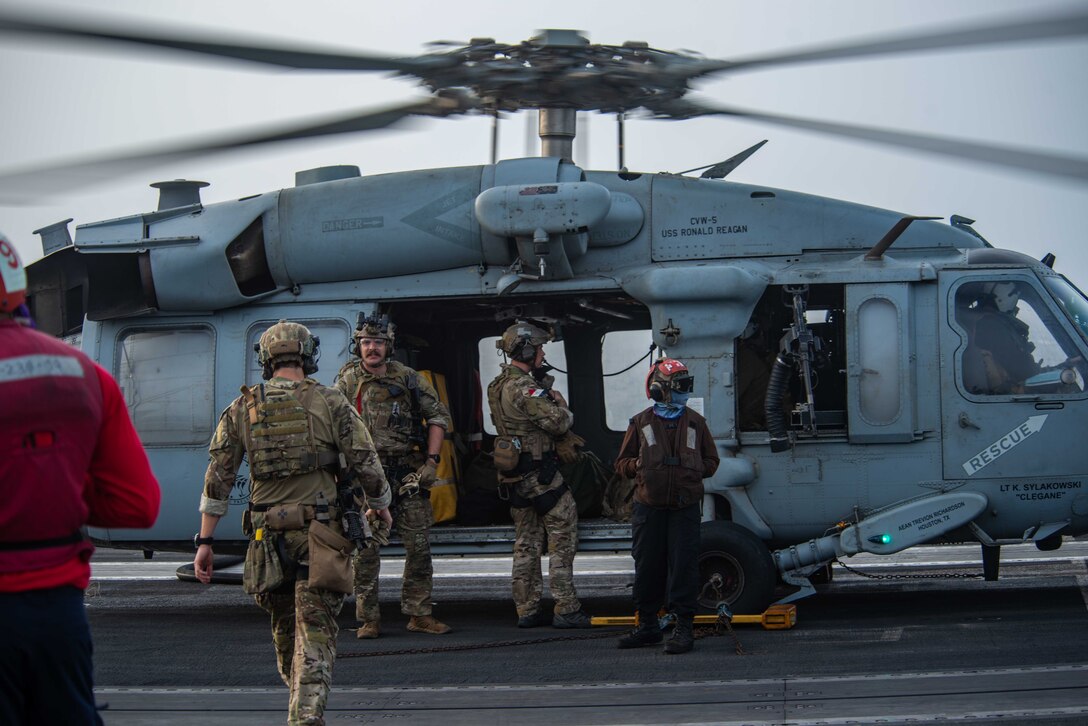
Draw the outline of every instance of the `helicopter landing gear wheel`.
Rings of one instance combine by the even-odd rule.
[[[772,601],[777,579],[777,572],[767,547],[761,540],[744,527],[728,521],[713,521],[702,523],[699,561],[700,589],[698,604],[700,610],[714,612],[721,597],[735,614],[758,614],[763,612]]]

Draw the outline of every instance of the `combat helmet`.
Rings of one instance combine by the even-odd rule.
[[[535,358],[537,349],[554,338],[551,333],[530,323],[519,321],[508,327],[500,339],[495,342],[496,348],[500,349],[513,360],[531,364]]]
[[[392,358],[395,346],[396,325],[389,320],[388,315],[379,315],[375,313],[365,317],[360,312],[356,325],[356,331],[353,336],[350,353],[361,356],[360,341],[365,338],[386,340],[387,344],[386,359]]]
[[[311,375],[318,370],[317,361],[319,357],[319,338],[311,334],[308,328],[301,324],[282,319],[262,333],[258,343],[254,346],[262,371],[263,379],[271,379],[273,370],[278,366],[295,364],[301,366],[305,375]]]
[[[0,313],[9,314],[14,313],[16,308],[23,304],[26,298],[27,280],[25,269],[14,247],[7,238],[0,234]]]
[[[694,378],[686,366],[679,360],[668,358],[663,358],[654,362],[647,375],[646,382],[646,396],[656,402],[669,402],[671,398],[671,392],[689,393],[693,391]]]

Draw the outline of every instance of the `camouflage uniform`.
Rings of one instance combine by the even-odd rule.
[[[394,490],[393,520],[405,548],[405,560],[401,599],[401,613],[411,616],[426,616],[432,614],[431,601],[433,570],[428,534],[434,519],[427,486],[413,496],[400,496],[396,490],[404,476],[419,469],[426,461],[426,433],[429,426],[435,425],[448,430],[450,413],[430,383],[411,368],[393,360],[387,360],[385,374],[380,376],[368,372],[360,359],[349,361],[338,373],[336,385],[359,411],[371,433],[387,478]],[[356,600],[356,617],[360,622],[373,623],[380,621],[379,601],[380,545],[375,539],[367,549],[357,553],[354,559],[354,589]]]
[[[531,454],[538,461],[510,487],[511,511],[515,526],[515,540],[512,575],[513,598],[520,618],[538,614],[543,590],[541,559],[546,537],[549,556],[549,585],[555,603],[554,614],[565,615],[582,610],[573,583],[573,561],[577,545],[577,507],[558,470],[547,483],[541,483],[541,458],[555,460],[555,440],[567,433],[573,423],[573,414],[566,408],[557,404],[530,374],[511,364],[504,364],[500,373],[488,386],[489,401],[497,401],[491,407],[497,430],[519,439],[522,451]],[[556,501],[543,515],[532,504],[539,496],[538,503]]]
[[[323,714],[330,685],[338,628],[336,620],[345,596],[337,592],[310,588],[306,579],[291,580],[290,574],[286,583],[273,591],[256,594],[255,601],[270,614],[279,674],[291,691],[288,724],[324,724]],[[273,376],[258,392],[269,396],[285,391],[291,394],[281,400],[297,402],[305,411],[310,445],[320,454],[341,453],[356,481],[362,485],[373,508],[387,507],[391,496],[369,434],[360,417],[337,389],[325,387],[308,378],[301,382]],[[246,398],[240,395],[222,414],[210,446],[210,459],[199,511],[216,516],[224,516],[243,454],[252,462],[255,437],[251,436]],[[246,527],[248,535],[264,526],[263,508],[277,504],[315,504],[322,497],[331,504],[336,502],[336,479],[328,468],[316,468],[289,476],[251,477],[251,526]],[[309,562],[307,526],[282,532],[286,560],[290,563]],[[335,506],[329,526],[338,534],[342,531]]]

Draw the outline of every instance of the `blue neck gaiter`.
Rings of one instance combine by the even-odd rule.
[[[656,416],[666,419],[675,419],[682,415],[686,406],[690,394],[673,391],[671,394],[671,401],[667,403],[659,402],[655,402],[653,408]]]

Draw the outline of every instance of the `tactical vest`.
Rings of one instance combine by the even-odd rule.
[[[704,493],[702,477],[703,466],[699,436],[700,428],[696,426],[695,413],[687,411],[674,421],[679,429],[666,429],[667,422],[655,415],[652,408],[642,411],[630,420],[639,432],[641,465],[636,476],[637,487],[636,499],[644,504],[674,508],[687,506],[700,501]]]
[[[59,566],[78,556],[88,556],[93,547],[79,531],[87,521],[88,509],[83,497],[88,467],[93,457],[103,419],[102,393],[96,368],[87,359],[65,343],[6,321],[0,321],[0,449],[0,480],[5,494],[0,499],[0,572],[38,570]]]
[[[305,380],[295,392],[281,388],[262,384],[251,388],[241,387],[247,410],[247,449],[251,476],[255,479],[280,479],[304,474],[339,463],[337,452],[317,450],[309,411],[315,394],[314,382]]]
[[[356,408],[370,424],[371,433],[381,452],[382,447],[378,440],[384,438],[380,432],[392,432],[411,449],[415,445],[423,445],[426,441],[426,432],[423,422],[418,381],[418,375],[413,371],[406,376],[403,384],[377,379],[364,381],[361,376],[367,374],[360,364],[359,382],[356,386],[354,402]],[[366,405],[364,410],[364,389],[366,393]],[[398,451],[394,453],[401,454],[408,452]]]
[[[506,382],[519,375],[512,372],[519,370],[512,366],[507,366],[488,386],[487,395],[493,424],[500,435],[522,439],[522,450],[533,453],[536,459],[541,458],[539,453],[554,450],[553,437],[538,427],[527,417],[505,415],[502,403],[502,392]]]

